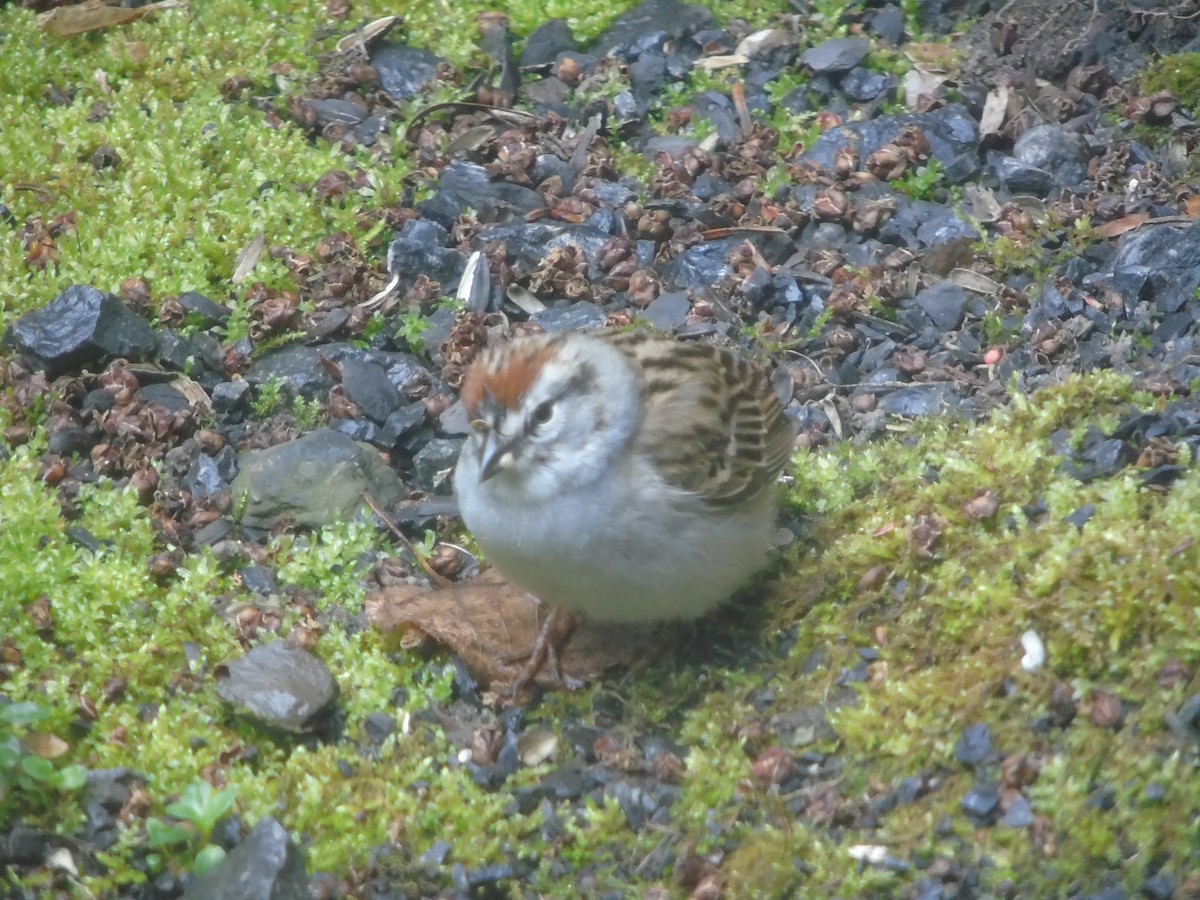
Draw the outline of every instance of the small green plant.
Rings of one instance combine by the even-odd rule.
[[[429,559],[433,554],[434,548],[437,542],[437,535],[432,530],[426,530],[420,542],[413,542],[413,551],[422,559]]]
[[[922,23],[922,0],[901,0],[901,6],[905,27],[912,39],[919,40],[923,34]]]
[[[257,417],[264,418],[273,414],[282,407],[286,381],[281,378],[274,378],[260,385],[257,390],[256,395],[251,405],[252,410]]]
[[[984,316],[981,322],[982,333],[986,345],[990,347],[1004,346],[1010,343],[1019,336],[1019,327],[1008,327],[1005,323],[1005,318],[1002,313],[995,311],[989,311]]]
[[[234,785],[216,791],[207,781],[199,780],[187,785],[177,801],[166,805],[165,812],[178,821],[169,822],[153,817],[146,820],[147,840],[150,848],[160,851],[183,845],[189,848],[199,848],[192,858],[192,870],[198,873],[208,871],[224,857],[226,851],[218,845],[210,843],[213,831],[221,819],[227,815],[235,803],[238,791]],[[164,858],[160,855],[153,862],[161,864]]]
[[[292,410],[298,425],[306,430],[317,428],[328,424],[328,418],[324,407],[318,399],[307,399],[298,395],[292,402]]]
[[[419,309],[415,309],[400,315],[400,327],[396,330],[395,338],[402,341],[411,351],[416,352],[421,351],[421,335],[429,329],[431,323],[421,313]]]
[[[47,718],[50,712],[33,702],[20,702],[0,706],[0,730],[7,732],[0,740],[0,811],[2,811],[10,794],[20,794],[26,799],[43,791],[66,792],[78,790],[85,783],[87,771],[83,765],[71,764],[58,769],[51,760],[29,752],[21,742],[16,732]]]
[[[899,178],[892,181],[890,185],[900,192],[915,200],[929,200],[933,198],[934,190],[944,181],[944,170],[940,162],[935,158],[931,158],[927,164],[907,171]]]

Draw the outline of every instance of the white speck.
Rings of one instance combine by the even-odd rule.
[[[865,862],[874,865],[880,865],[884,863],[888,856],[888,849],[880,845],[854,845],[847,849],[850,857],[855,860],[861,862]]]
[[[1021,667],[1028,672],[1033,672],[1038,670],[1045,664],[1046,652],[1044,644],[1039,635],[1034,630],[1027,630],[1021,637],[1021,643],[1025,653],[1021,660]]]
[[[59,848],[47,856],[45,860],[46,865],[52,869],[67,873],[72,876],[78,876],[78,869],[70,852],[64,848]]]

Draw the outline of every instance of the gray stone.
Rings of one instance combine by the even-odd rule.
[[[832,38],[805,51],[800,60],[815,73],[833,73],[849,71],[862,62],[870,49],[870,42],[866,38]]]
[[[382,88],[395,100],[406,101],[433,81],[441,59],[428,51],[391,42],[385,41],[375,46],[370,54],[370,62],[378,71]]]
[[[925,289],[916,295],[915,302],[930,319],[936,327],[945,331],[952,331],[960,326],[965,314],[969,298],[964,290],[951,282],[944,282]]]
[[[290,838],[287,832],[275,819],[268,817],[261,820],[248,836],[211,870],[197,877],[183,894],[184,900],[294,900],[311,900],[303,854]]]
[[[338,696],[338,686],[326,665],[313,654],[285,640],[276,640],[253,648],[241,658],[220,664],[215,671],[217,691],[222,700],[261,724],[296,733],[307,733],[316,726]]]
[[[334,521],[351,518],[365,506],[364,493],[368,493],[381,505],[388,508],[404,496],[404,488],[398,476],[383,461],[376,450],[330,429],[320,429],[295,440],[263,450],[245,452],[238,458],[239,474],[231,487],[236,504],[242,504],[242,522],[255,527],[271,528],[283,518],[303,527],[317,528]]]
[[[690,309],[690,302],[686,293],[681,291],[662,293],[639,314],[639,318],[644,319],[656,328],[669,333],[684,323]]]
[[[395,412],[401,405],[401,397],[382,366],[373,360],[363,359],[348,356],[341,361],[342,381],[347,397],[355,403],[366,417],[378,423],[383,423],[391,413]]]
[[[453,473],[463,441],[446,438],[438,438],[428,442],[414,457],[414,480],[420,488],[439,494],[447,495],[452,492]]]
[[[1012,156],[1021,163],[1044,170],[1050,174],[1058,185],[1070,187],[1078,185],[1086,180],[1088,163],[1091,155],[1086,142],[1082,136],[1068,131],[1059,125],[1043,125],[1029,128],[1014,143]]]

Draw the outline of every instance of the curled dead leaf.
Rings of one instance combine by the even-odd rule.
[[[539,632],[546,608],[526,592],[506,582],[493,570],[472,582],[436,589],[405,585],[392,586],[368,595],[364,604],[369,622],[385,633],[397,632],[401,647],[412,648],[432,640],[456,653],[483,688],[500,691],[512,684],[522,672]],[[558,652],[561,681],[551,665],[543,666],[532,679],[542,689],[563,688],[563,682],[595,680],[611,667],[629,663],[648,654],[655,631],[654,626],[633,626],[582,619]]]
[[[939,542],[943,532],[943,527],[936,517],[926,514],[922,514],[915,519],[910,527],[908,535],[910,546],[915,556],[924,559],[932,559],[934,549]]]
[[[969,519],[978,520],[991,518],[998,511],[999,503],[997,498],[990,490],[980,489],[964,506],[964,511]]]

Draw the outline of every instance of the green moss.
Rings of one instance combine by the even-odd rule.
[[[1200,113],[1200,53],[1192,52],[1164,56],[1149,64],[1138,77],[1141,91],[1147,94],[1162,91],[1169,91],[1177,96],[1186,111],[1193,115]]]

